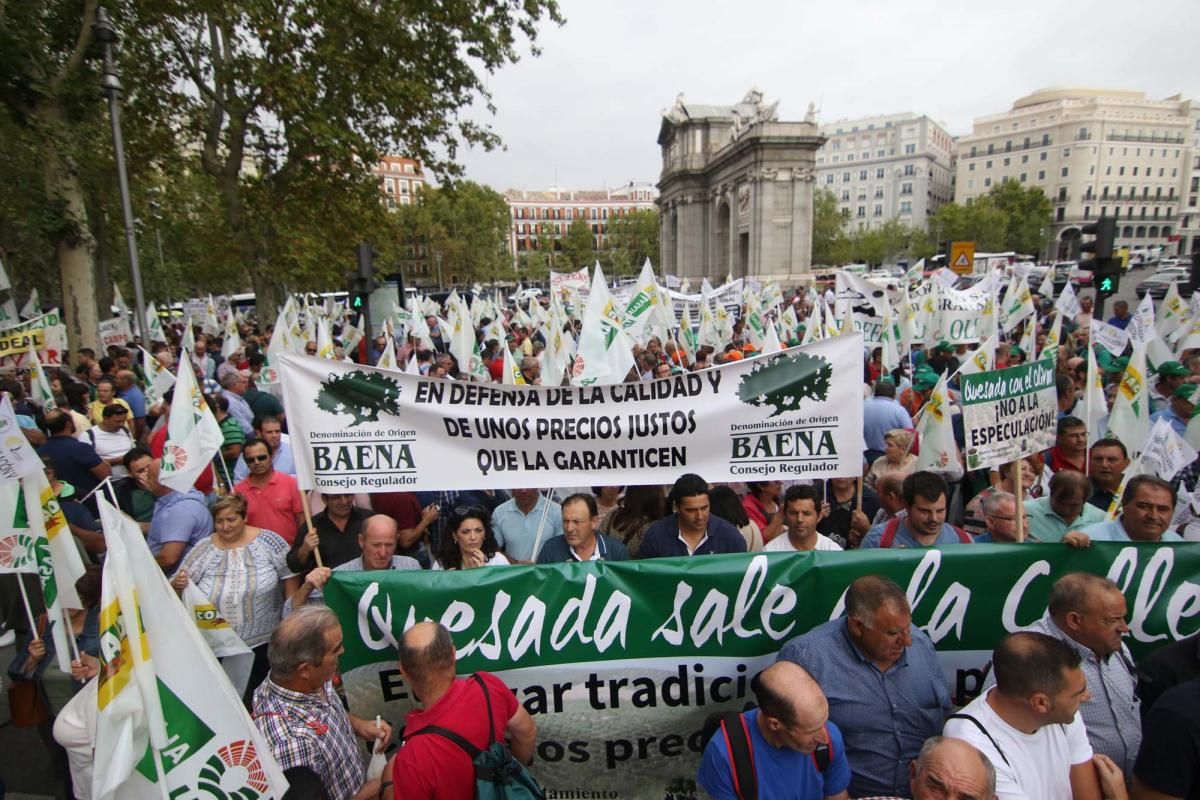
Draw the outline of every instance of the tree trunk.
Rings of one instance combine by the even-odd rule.
[[[55,255],[59,270],[62,290],[62,319],[67,331],[69,351],[74,354],[82,347],[97,349],[99,344],[96,283],[94,273],[94,253],[96,244],[89,227],[84,191],[75,165],[63,153],[55,136],[47,135],[44,146],[44,173],[46,194],[52,204],[62,204],[64,225],[55,242]],[[58,105],[48,105],[39,110],[39,116],[48,123],[45,128],[52,131],[65,127],[65,114]]]

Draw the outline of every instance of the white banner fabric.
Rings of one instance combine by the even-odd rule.
[[[861,475],[862,432],[861,371],[862,338],[857,333],[699,372],[631,384],[579,387],[524,387],[449,381],[290,354],[280,358],[283,399],[297,457],[297,477],[302,488],[346,492],[578,486],[617,482],[624,485],[673,483],[682,473],[696,473],[713,482]]]

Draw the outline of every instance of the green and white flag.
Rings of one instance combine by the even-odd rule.
[[[1062,314],[1059,312],[1055,312],[1054,318],[1047,333],[1045,341],[1041,352],[1037,353],[1039,358],[1049,356],[1057,358],[1057,349],[1062,343],[1061,328],[1062,330]]]
[[[508,385],[527,385],[523,375],[520,370],[519,365],[508,347],[502,345],[503,355],[503,370],[501,383]]]
[[[960,376],[964,376],[994,370],[996,362],[995,353],[997,342],[997,337],[992,335],[982,342],[978,348],[971,352],[963,362],[959,371]]]
[[[37,288],[35,286],[31,291],[26,303],[19,313],[20,318],[28,320],[41,315],[41,302]]]
[[[222,344],[221,353],[222,359],[227,359],[243,347],[242,342],[235,317],[231,316],[226,320],[225,335]]]
[[[623,314],[618,310],[606,284],[601,267],[598,263],[594,266],[593,279],[584,315],[581,335],[572,369],[572,385],[587,386],[599,383],[613,384],[622,382],[633,365],[631,343],[623,331]]]
[[[9,484],[15,486],[17,479],[32,472],[42,472],[43,465],[33,448],[20,430],[10,396],[6,393],[0,392],[0,485]],[[0,522],[12,519],[12,515],[0,512]]]
[[[1018,323],[1027,318],[1035,316],[1036,312],[1032,298],[1032,294],[1025,279],[1014,276],[1009,285],[1004,301],[1002,327],[1005,332],[1013,331]]]
[[[167,342],[160,318],[153,302],[147,305],[145,316],[145,329],[147,342]]]
[[[376,365],[381,369],[398,370],[395,347],[393,338],[389,334],[386,338],[385,345]]]
[[[185,356],[180,362],[176,377],[176,385],[168,421],[168,430],[162,458],[160,481],[168,487],[180,492],[188,492],[198,477],[219,452],[224,439],[217,421],[198,386],[189,358]]]
[[[659,288],[650,262],[648,257],[644,263],[632,296],[624,310],[623,330],[632,338],[638,339],[642,336],[648,325],[668,325],[664,315]]]
[[[1054,300],[1054,277],[1055,271],[1053,267],[1049,267],[1046,271],[1045,276],[1036,292],[1045,299]]]
[[[203,333],[207,335],[214,336],[220,333],[220,324],[217,315],[215,300],[210,293],[205,308],[205,313],[201,328]]]
[[[317,358],[333,359],[335,354],[333,341],[328,322],[323,316],[317,320],[317,334],[316,338],[317,348]]]
[[[108,551],[103,573],[100,618],[102,670],[98,679],[95,764],[92,796],[98,800],[160,800],[164,798],[236,798],[240,800],[281,800],[288,785],[265,740],[251,721],[200,629],[201,621],[180,602],[151,555],[136,524],[101,497],[99,505]]]
[[[1180,296],[1177,283],[1171,282],[1159,308],[1159,312],[1155,325],[1158,334],[1163,337],[1168,337],[1173,333],[1183,327],[1189,316],[1189,309]]]
[[[35,471],[21,479],[22,502],[18,503],[12,526],[14,530],[28,529],[28,535],[34,545],[38,572],[46,608],[51,621],[63,620],[64,609],[80,609],[84,607],[75,589],[75,582],[85,573],[82,560],[54,491],[42,471]],[[70,674],[71,653],[64,625],[56,623],[52,629],[58,665],[63,672]]]
[[[147,403],[153,405],[161,401],[163,396],[175,383],[175,379],[168,369],[156,358],[151,355],[146,349],[139,347],[142,357],[142,363],[143,373],[147,379],[145,394]]]

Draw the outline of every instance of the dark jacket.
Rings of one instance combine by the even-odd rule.
[[[650,526],[643,539],[639,553],[639,558],[678,556],[689,556],[685,542],[679,539],[678,514],[672,514]],[[707,539],[691,555],[705,555],[731,553],[743,553],[747,550],[745,538],[732,524],[710,513],[707,529]]]
[[[570,547],[564,536],[554,536],[543,543],[535,563],[543,564],[577,560],[572,555]],[[596,537],[601,560],[610,561],[625,561],[630,559],[629,554],[625,545],[613,537],[597,532]]]

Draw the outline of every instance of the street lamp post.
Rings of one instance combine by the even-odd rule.
[[[120,107],[121,85],[114,57],[114,47],[119,38],[105,8],[97,7],[93,33],[96,39],[103,46],[103,75],[101,84],[109,102],[114,148],[130,266],[134,288],[136,309],[136,329],[145,344],[145,304],[139,264],[136,236],[127,175],[120,118]]]
[[[442,253],[439,251],[435,251],[435,260],[437,268],[438,284],[439,290],[444,289],[444,283],[442,279]]]
[[[160,269],[160,273],[165,274],[165,264],[164,260],[160,226],[159,223],[163,218],[160,212],[161,204],[155,199],[151,199],[148,204],[152,212],[152,216],[156,238],[159,265]],[[160,190],[156,187],[150,191],[153,196],[157,197]]]

